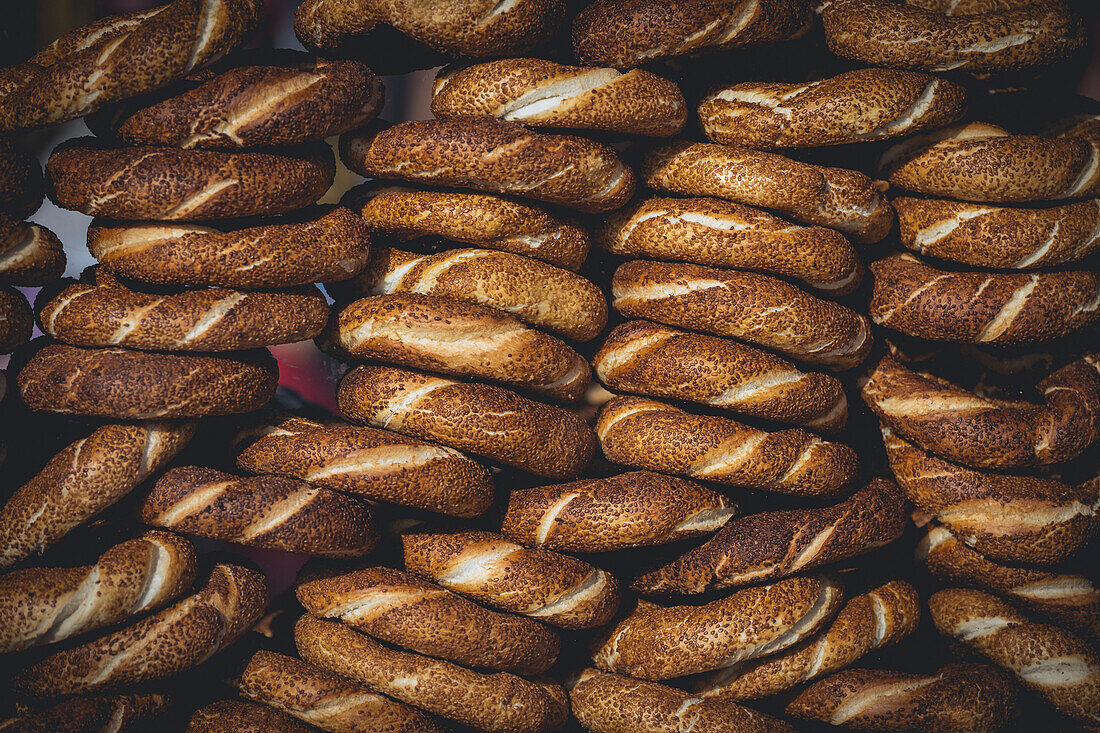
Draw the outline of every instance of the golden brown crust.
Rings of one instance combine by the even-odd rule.
[[[32,334],[34,323],[33,312],[25,296],[19,291],[6,285],[0,284],[0,353],[7,353],[28,341]]]
[[[169,698],[160,694],[128,694],[71,698],[45,708],[27,709],[3,721],[5,733],[84,733],[88,731],[105,731],[110,730],[127,731],[164,713],[170,702]]]
[[[18,218],[24,218],[34,213],[42,203],[45,194],[41,166],[37,159],[23,146],[5,136],[0,135],[0,212]],[[3,121],[6,87],[4,74],[5,70],[0,68],[0,129],[3,129]]]
[[[238,700],[222,700],[207,704],[193,713],[185,733],[309,733],[314,729],[271,707]]]
[[[45,227],[33,222],[23,222],[7,213],[0,212],[0,283],[22,286],[46,285],[61,277],[65,268],[66,260],[63,245],[55,234]]]

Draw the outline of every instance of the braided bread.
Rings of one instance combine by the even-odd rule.
[[[871,264],[874,286],[869,306],[871,318],[878,324],[915,337],[938,341],[1007,345],[1042,343],[1066,336],[1095,322],[1100,316],[1100,275],[1094,270],[1024,273],[953,272],[935,269],[909,254],[890,255]]]
[[[740,733],[794,733],[794,729],[782,721],[724,700],[704,700],[672,687],[651,682],[646,682],[589,668],[582,671],[570,693],[572,712],[582,726],[593,733],[726,733],[734,731]]]
[[[5,285],[0,284],[0,353],[8,353],[29,340],[32,334],[34,322],[33,312],[25,296],[19,291]]]
[[[588,230],[574,222],[559,219],[536,207],[497,195],[416,190],[398,187],[380,189],[376,184],[367,183],[350,190],[344,197],[347,206],[358,212],[370,227],[402,240],[431,236],[525,256],[576,272],[586,258],[589,250]]]
[[[326,669],[292,657],[261,650],[253,655],[241,675],[238,684],[240,694],[248,699],[262,703],[323,730],[350,733],[374,731],[393,733],[440,733],[441,729],[429,716],[407,705],[374,692]]]
[[[639,576],[630,587],[642,594],[670,593],[693,594],[771,580],[857,556],[900,538],[907,524],[907,506],[903,492],[890,481],[877,478],[843,502],[826,507],[764,512],[730,521],[707,542],[665,565]]]
[[[1066,462],[1082,454],[1100,436],[1100,355],[1087,355],[1051,374],[1038,385],[1037,390],[1045,399],[1042,405],[985,398],[929,375],[914,372],[888,355],[872,370],[862,389],[863,399],[887,426],[926,449],[955,462],[982,469],[1011,469]]]
[[[22,222],[8,214],[0,212],[0,282],[22,286],[47,285],[62,276],[66,261],[63,245],[55,234],[47,228],[32,222]]]
[[[571,272],[523,256],[483,249],[457,249],[437,254],[422,255],[395,249],[374,249],[368,269],[356,279],[330,289],[336,297],[406,293],[415,293],[463,301],[503,311],[524,322],[578,341],[587,341],[599,334],[607,322],[607,305],[602,291],[590,281]]]
[[[491,611],[445,589],[407,573],[382,567],[373,567],[304,582],[297,587],[296,596],[308,612],[318,617],[335,619],[387,643],[470,667],[513,672],[517,674],[531,675],[545,672],[556,660],[561,642],[556,632],[533,620],[520,616]]]
[[[105,269],[119,276],[152,283],[195,286],[216,286],[247,289],[288,287],[341,280],[356,276],[367,265],[370,239],[368,230],[360,218],[346,208],[310,212],[307,218],[282,223],[277,220],[257,226],[221,229],[189,224],[157,224],[115,225],[97,218],[88,229],[88,248]]]
[[[847,418],[847,401],[841,384],[833,377],[815,372],[803,373],[788,362],[773,355],[729,340],[685,332],[643,321],[630,321],[612,330],[593,359],[593,366],[600,381],[609,389],[697,402],[757,417],[802,425],[826,432],[835,432],[843,427]]]
[[[770,696],[845,668],[875,650],[897,642],[913,633],[919,621],[921,604],[918,592],[907,582],[894,580],[848,600],[829,626],[811,640],[762,659],[739,662],[703,680],[698,689],[699,696],[740,701]]]
[[[861,315],[841,305],[816,298],[782,280],[767,276],[680,263],[667,263],[636,260],[622,264],[616,271],[612,281],[613,307],[624,315],[651,319],[670,325],[736,338],[767,347],[791,358],[837,370],[855,367],[866,358],[872,344],[869,322]]]
[[[170,701],[166,696],[158,694],[127,694],[122,695],[70,698],[45,708],[26,709],[12,717],[0,721],[0,729],[8,733],[84,733],[90,731],[129,731],[164,712]]]
[[[572,36],[574,54],[583,61],[621,68],[639,66],[655,60],[691,54],[696,52],[767,44],[795,36],[808,27],[810,20],[808,5],[797,0],[739,0],[718,5],[702,0],[682,0],[673,4],[652,0],[597,0],[585,7],[574,19]]]
[[[683,128],[688,114],[684,98],[676,84],[646,71],[634,70],[624,73],[608,68],[569,66],[532,58],[498,60],[462,68],[441,70],[434,83],[431,110],[436,117],[463,115],[488,116],[538,127],[584,129],[634,135],[665,136],[677,135]]]
[[[282,213],[313,204],[325,194],[334,181],[335,165],[331,149],[322,143],[282,152],[229,152],[167,148],[103,148],[85,138],[55,149],[45,165],[51,186],[51,198],[58,206],[90,215],[127,220],[149,219],[163,221],[218,219]]]
[[[215,566],[207,583],[200,591],[136,623],[76,647],[55,653],[19,672],[12,680],[13,688],[20,694],[42,697],[55,697],[92,692],[168,677],[200,664],[233,642],[260,617],[269,598],[263,575],[239,566],[220,564]]]
[[[29,556],[39,554],[74,528],[113,504],[152,474],[160,470],[188,443],[195,431],[194,423],[107,424],[97,429],[87,437],[72,443],[50,460],[40,472],[10,496],[0,512],[0,567],[6,568]]]
[[[969,0],[847,0],[819,0],[818,7],[829,48],[835,54],[867,64],[937,71],[997,72],[1050,64],[1070,57],[1084,46],[1087,39],[1080,21],[1060,2]]]
[[[634,193],[635,179],[632,170],[623,164],[611,147],[578,136],[534,134],[517,124],[484,117],[461,116],[438,120],[404,122],[383,131],[368,127],[341,137],[341,156],[348,168],[367,177],[408,180],[430,185],[449,186],[516,195],[591,212],[602,212],[621,207]]]
[[[237,700],[221,700],[207,705],[195,711],[190,720],[185,733],[309,733],[315,729],[298,722],[292,717],[270,707]]]
[[[45,195],[41,166],[36,157],[23,146],[0,134],[0,212],[20,218],[24,218],[32,214],[40,207]],[[0,95],[5,92],[5,75],[6,69],[0,68]],[[0,96],[0,128],[2,128],[4,98]]]
[[[810,433],[797,429],[765,432],[727,418],[692,414],[668,404],[639,397],[615,397],[604,405],[598,414],[595,429],[603,455],[615,463],[731,485],[803,496],[817,496],[837,493],[855,479],[859,464],[855,451],[844,444],[825,441]]]
[[[176,0],[157,8],[108,17],[69,32],[36,53],[27,63],[4,70],[0,77],[0,129],[43,126],[77,118],[109,104],[153,91],[213,62],[243,43],[259,23],[264,5],[256,0]]]
[[[723,668],[782,651],[817,632],[835,615],[842,602],[842,588],[831,579],[810,576],[783,580],[774,584],[746,589],[704,605],[666,606],[640,601],[632,613],[608,629],[593,648],[592,658],[599,669],[649,680],[661,680]]]
[[[845,295],[857,289],[864,271],[859,256],[845,237],[835,230],[823,227],[801,227],[759,210],[714,198],[651,198],[639,201],[611,214],[594,231],[595,242],[600,248],[625,257],[681,261],[716,267],[750,270],[792,278],[821,291],[836,295]]]
[[[290,417],[267,430],[237,457],[237,467],[253,473],[271,473],[298,478],[320,487],[361,495],[367,498],[463,517],[478,516],[488,509],[493,500],[493,480],[488,470],[457,451],[390,432],[339,423],[324,424],[297,417]]]
[[[1014,674],[1022,685],[1043,698],[1062,713],[1081,722],[1094,724],[1100,717],[1100,656],[1090,644],[1057,626],[1034,623],[1003,600],[976,590],[948,589],[933,594],[928,600],[930,615],[939,631],[971,647]]]
[[[298,480],[275,476],[237,477],[213,469],[189,466],[169,470],[157,482],[142,504],[139,516],[146,524],[245,545],[334,558],[353,558],[365,555],[377,544],[379,536],[372,523],[370,510],[366,504],[337,492],[313,486]]]
[[[871,669],[846,669],[817,682],[805,689],[786,706],[785,712],[792,717],[860,730],[906,733],[997,733],[1013,718],[1018,694],[1010,679],[994,668],[973,664],[950,664],[929,675]]]
[[[429,533],[407,533],[402,536],[405,568],[450,590],[494,608],[535,618],[565,629],[594,628],[607,623],[617,610],[620,598],[618,584],[614,576],[579,559],[542,549],[527,549],[491,532],[467,531],[449,534]]]
[[[563,726],[568,716],[567,695],[557,683],[546,679],[529,681],[506,672],[486,674],[466,669],[448,662],[388,648],[339,623],[305,615],[295,625],[295,638],[299,654],[306,660],[362,683],[378,691],[438,715],[487,731],[505,733],[539,733]]]
[[[880,195],[879,184],[862,174],[851,170],[807,164],[770,153],[714,144],[675,141],[656,145],[641,160],[639,175],[652,189],[693,196],[713,196],[748,205],[773,210],[798,222],[835,228],[859,243],[873,243],[885,238],[892,225],[893,214],[889,203]]]
[[[698,108],[700,122],[707,137],[716,143],[762,149],[817,147],[899,137],[951,124],[965,114],[967,97],[965,87],[927,74],[889,69],[857,69],[826,79],[801,83],[772,83],[744,82],[720,88],[704,97]]]
[[[337,396],[340,411],[350,419],[439,443],[551,479],[570,479],[576,477],[589,463],[595,450],[595,440],[590,428],[580,416],[569,411],[530,400],[497,386],[461,382],[386,366],[361,366],[350,371],[341,381]]]

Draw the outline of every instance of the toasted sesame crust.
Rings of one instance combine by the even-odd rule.
[[[39,208],[45,196],[41,166],[37,160],[26,148],[5,136],[0,136],[0,212],[20,219],[32,214]],[[0,97],[0,120],[2,120],[7,97]],[[4,76],[0,72],[0,89],[4,89]]]
[[[6,285],[0,285],[0,353],[7,353],[28,341],[32,334],[34,323],[34,316],[26,297],[19,291]]]
[[[308,733],[314,729],[300,723],[293,718],[271,707],[260,705],[245,701],[228,699],[214,702],[200,708],[193,713],[185,733],[265,733],[269,732],[288,733]]]
[[[22,286],[47,285],[62,276],[66,262],[64,248],[57,236],[47,228],[33,222],[23,222],[9,214],[0,211],[0,283]]]

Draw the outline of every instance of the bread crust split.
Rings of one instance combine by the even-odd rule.
[[[77,733],[90,730],[109,730],[108,726],[118,726],[117,730],[130,730],[130,726],[141,724],[157,717],[165,711],[170,703],[170,698],[161,694],[150,693],[73,697],[44,708],[28,709],[3,721],[6,731],[13,733]]]
[[[45,227],[33,222],[23,222],[9,214],[0,211],[0,283],[21,286],[39,286],[48,284],[61,277],[65,269],[66,259],[63,245],[55,234]]]
[[[267,732],[290,733],[308,733],[313,729],[297,721],[293,718],[271,707],[240,700],[226,699],[208,704],[193,712],[185,733],[263,733]]]

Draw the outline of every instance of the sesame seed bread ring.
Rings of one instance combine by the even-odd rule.
[[[601,332],[607,321],[607,304],[600,287],[575,273],[527,257],[485,249],[456,249],[434,254],[422,255],[392,248],[376,248],[372,253],[369,266],[357,279],[336,287],[334,297],[414,293],[467,302],[504,312],[528,324],[548,330],[575,341],[589,341]]]
[[[591,370],[586,361],[565,343],[540,331],[528,328],[515,318],[497,310],[450,299],[412,293],[397,293],[363,298],[345,307],[337,316],[338,349],[356,358],[381,361],[458,376],[494,381],[559,400],[574,401],[581,397],[591,382]]]
[[[666,403],[639,397],[614,397],[603,406],[597,416],[595,429],[604,458],[615,463],[731,485],[802,496],[820,496],[838,493],[853,481],[860,469],[855,451],[845,444],[826,441],[804,430],[794,429],[766,432],[723,417],[692,414]]]
[[[578,270],[587,257],[590,245],[587,230],[574,222],[559,219],[534,206],[497,195],[414,190],[395,187],[379,190],[376,185],[368,183],[352,189],[345,197],[348,206],[359,213],[371,229],[381,231],[402,241],[428,236],[435,236],[484,248],[522,255],[572,271]]]
[[[8,214],[0,212],[0,283],[22,286],[37,286],[49,284],[61,277],[65,269],[66,259],[63,245],[55,234],[45,227],[33,222],[23,222]]]
[[[69,698],[45,708],[22,708],[20,712],[3,720],[5,733],[83,733],[87,731],[122,731],[141,730],[143,724],[165,712],[170,702],[169,697],[158,694],[125,694]]]
[[[971,344],[1016,345],[1038,344],[1061,338],[1086,327],[1100,319],[1100,273],[1094,270],[1023,273],[963,272],[939,270],[906,253],[892,255],[870,264],[874,284],[868,311],[876,324],[922,339]]]
[[[985,473],[955,465],[931,455],[884,428],[883,433],[887,455],[896,480],[916,507],[931,515],[980,553],[994,560],[1043,564],[1053,564],[1073,556],[1096,535],[1100,522],[1096,511],[1100,504],[1097,487],[1086,484],[1075,488],[1054,480],[1025,476]]]
[[[259,24],[264,4],[256,0],[176,0],[152,9],[107,17],[69,32],[37,52],[29,61],[0,74],[0,129],[43,126],[75,119],[106,105],[154,91],[209,64],[241,45]]]
[[[534,133],[518,124],[485,117],[464,116],[435,120],[405,122],[378,132],[377,125],[341,136],[341,158],[350,169],[367,177],[411,181],[425,185],[448,186],[520,196],[589,212],[603,212],[620,207],[634,194],[635,176],[611,147],[577,136]]]
[[[890,543],[900,537],[908,522],[908,508],[904,493],[890,481],[876,478],[845,501],[831,506],[764,512],[731,520],[708,541],[662,567],[641,575],[630,587],[642,594],[696,594],[775,579],[854,557]]]
[[[268,429],[237,457],[237,467],[252,473],[268,473],[298,478],[320,487],[355,494],[366,498],[468,518],[478,516],[490,507],[495,492],[490,471],[454,449],[383,430],[337,423],[322,423],[298,417],[290,417]]]
[[[600,382],[610,390],[689,401],[755,417],[804,426],[827,433],[839,431],[847,422],[848,406],[843,387],[835,377],[815,372],[802,372],[790,363],[769,353],[726,339],[681,331],[645,321],[629,321],[612,330],[593,359],[593,366]]]
[[[589,426],[578,414],[526,398],[509,390],[492,385],[457,381],[394,367],[370,365],[358,367],[347,373],[340,383],[337,396],[340,411],[351,420],[436,442],[547,478],[565,480],[577,477],[589,463],[595,451],[595,439]]]
[[[717,530],[736,513],[738,508],[721,495],[694,482],[644,471],[636,471],[610,477],[583,479],[569,483],[515,490],[510,493],[501,528],[503,536],[530,547],[540,547],[573,553],[606,552],[620,549],[655,545],[705,536]]]
[[[93,220],[88,232],[88,249],[104,268],[119,276],[152,283],[193,286],[215,286],[245,289],[280,288],[343,280],[356,276],[367,265],[370,240],[369,232],[363,221],[350,210],[339,207],[308,212],[305,217],[284,221],[274,219],[260,225],[217,227],[183,223],[161,224],[156,223],[116,224],[100,219]]]
[[[760,210],[715,198],[650,198],[636,202],[610,215],[593,230],[595,243],[602,249],[624,257],[686,262],[715,267],[749,270],[791,278],[825,293],[840,296],[854,291],[862,281],[863,269],[859,256],[844,235],[830,228],[814,226],[798,226]]]
[[[52,458],[39,473],[10,495],[0,512],[0,568],[6,568],[28,557],[39,554],[70,531],[121,499],[147,478],[161,469],[189,442],[195,431],[195,424],[186,422],[158,423],[105,424],[86,437],[69,445]]]
[[[434,81],[431,111],[437,117],[464,115],[488,116],[536,127],[592,130],[625,134],[667,137],[678,134],[683,128],[687,117],[686,103],[676,84],[646,71],[634,70],[623,73],[611,68],[567,66],[533,57],[497,60],[462,68],[444,68]]]
[[[42,168],[36,157],[31,154],[26,148],[0,134],[0,212],[23,218],[31,215],[39,208],[44,198]],[[0,69],[0,94],[4,93],[3,78],[3,69]],[[0,118],[2,121],[4,97],[0,95]]]
[[[771,696],[847,667],[875,650],[898,642],[914,632],[921,614],[920,596],[914,587],[905,581],[892,580],[867,592],[849,599],[830,624],[811,640],[769,656],[726,668],[704,678],[698,688],[698,694],[704,697],[741,701]]]
[[[1081,261],[1100,251],[1100,198],[1050,208],[1019,208],[994,206],[944,200],[898,197],[892,201],[898,216],[898,232],[901,243],[916,253],[976,267],[1002,269],[1037,269]]]
[[[296,596],[308,612],[318,617],[338,620],[381,641],[430,656],[444,659],[469,667],[533,675],[543,673],[556,661],[561,643],[557,632],[538,622],[518,615],[491,611],[441,587],[410,574],[383,567],[373,567],[304,582],[297,587]]]
[[[277,214],[308,206],[322,197],[333,183],[336,165],[329,146],[317,143],[290,151],[274,152],[229,152],[164,148],[103,148],[81,139],[54,150],[46,164],[53,201],[60,207],[91,215],[127,220],[185,221]]]
[[[874,669],[846,669],[817,682],[805,689],[785,707],[786,715],[802,720],[817,721],[854,730],[889,731],[896,733],[998,733],[1014,718],[1018,692],[1010,678],[994,668],[975,664],[959,663],[948,665],[929,675]]]
[[[620,596],[618,583],[613,575],[577,558],[542,549],[528,549],[491,532],[467,531],[448,534],[420,532],[402,534],[405,569],[475,601],[500,610],[531,617],[562,628],[574,630],[601,627],[613,617],[619,605]]]
[[[242,696],[310,724],[309,731],[321,730],[351,733],[443,733],[441,729],[431,717],[417,709],[374,692],[368,688],[329,670],[289,656],[262,650],[256,652],[248,662],[239,679],[238,690]],[[268,733],[266,728],[257,733]]]
[[[859,365],[867,356],[872,346],[871,327],[867,319],[849,308],[830,301],[819,299],[784,281],[769,276],[684,263],[670,263],[636,260],[622,264],[612,278],[613,307],[626,316],[649,319],[673,326],[738,339],[774,350],[789,358],[834,370],[849,369]]]
[[[818,166],[797,161],[772,153],[716,144],[673,141],[656,145],[641,159],[639,177],[652,189],[691,196],[711,196],[775,211],[798,222],[837,229],[858,243],[874,243],[884,238],[892,227],[893,209],[880,193],[879,184],[863,174],[848,169]]]
[[[1100,656],[1090,643],[1059,627],[1033,622],[1003,600],[976,590],[948,589],[933,594],[928,601],[931,618],[939,632],[962,642],[1013,674],[1022,685],[1044,699],[1060,712],[1082,723],[1093,724],[1100,718]]]
[[[384,94],[381,80],[362,62],[347,60],[329,61],[304,60],[299,68],[280,66],[244,66],[230,69],[194,88],[148,106],[126,111],[109,124],[115,135],[126,144],[223,150],[294,145],[319,140],[348,131],[373,119],[381,109]]]
[[[630,614],[604,631],[593,646],[591,657],[600,670],[656,681],[720,669],[779,652],[809,637],[827,624],[840,608],[843,598],[842,587],[830,578],[809,576],[784,580],[768,585],[742,590],[703,605],[661,606],[642,600]]]
[[[58,413],[134,420],[191,417],[249,412],[260,407],[273,397],[278,381],[278,365],[266,349],[218,356],[143,352],[118,348],[88,349],[54,343],[39,350],[16,377],[25,403],[31,409]]]
[[[238,700],[220,700],[204,706],[193,713],[186,729],[185,733],[309,733],[315,729],[297,721],[292,717],[271,707]]]
[[[724,700],[704,700],[674,687],[638,680],[589,668],[583,670],[570,692],[572,712],[582,726],[593,733],[724,733],[734,731],[741,733],[794,733],[794,728],[780,720]]]
[[[572,36],[574,54],[584,62],[622,68],[638,66],[657,60],[699,52],[767,44],[793,37],[806,29],[812,20],[807,4],[796,0],[739,0],[717,4],[703,0],[681,0],[673,4],[656,0],[597,0],[586,7],[574,18]]]
[[[34,324],[34,316],[26,297],[19,291],[6,285],[0,285],[0,353],[10,352],[30,339]]]
[[[566,722],[569,713],[566,693],[557,683],[546,678],[527,680],[507,672],[483,673],[467,669],[449,662],[389,648],[338,622],[320,619],[306,614],[295,625],[295,638],[298,652],[305,660],[363,684],[377,691],[434,714],[486,731],[504,733],[541,733],[559,728]]]
[[[924,73],[887,69],[857,69],[826,79],[801,83],[774,83],[744,82],[720,88],[704,97],[697,110],[704,134],[715,143],[759,149],[801,148],[843,144],[899,137],[952,124],[966,113],[966,88]]]
[[[232,643],[259,619],[269,601],[264,575],[238,566],[218,564],[213,569],[205,586],[196,593],[142,620],[72,648],[57,652],[25,668],[12,679],[12,685],[18,694],[36,697],[56,697],[100,691],[170,677],[200,664]]]
[[[1033,0],[982,0],[958,2],[941,0],[818,0],[818,11],[829,47],[833,53],[866,64],[937,71],[999,72],[1050,64],[1069,58],[1084,46],[1087,39],[1080,20],[1061,2],[1037,2]]]

